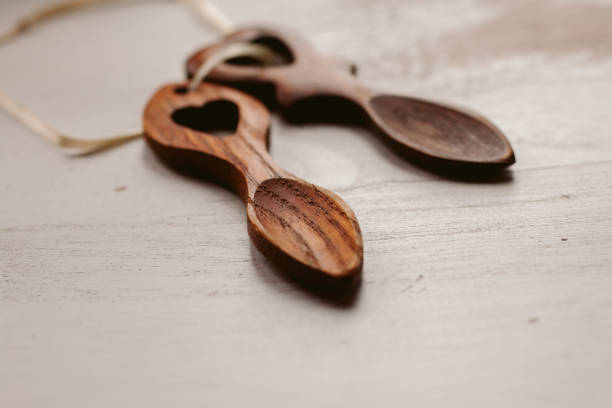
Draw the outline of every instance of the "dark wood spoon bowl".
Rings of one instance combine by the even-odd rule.
[[[228,44],[238,41],[244,41],[262,44],[274,49],[280,58],[276,65],[260,65],[228,62],[220,65],[208,75],[210,80],[250,90],[258,97],[263,98],[259,92],[265,87],[249,86],[255,84],[268,84],[274,87],[275,101],[281,109],[287,109],[299,102],[313,98],[334,97],[328,100],[346,100],[360,107],[377,129],[399,153],[430,163],[471,168],[503,168],[515,163],[513,150],[501,131],[483,116],[452,106],[422,99],[376,92],[361,85],[352,75],[347,66],[340,66],[336,60],[321,56],[304,40],[287,29],[256,28],[241,29],[229,35],[216,44],[199,50],[187,60],[186,69],[188,77],[192,77],[205,60]]]

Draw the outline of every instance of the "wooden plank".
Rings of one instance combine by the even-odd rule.
[[[612,373],[612,146],[610,98],[612,94],[612,1],[355,1],[267,2],[257,6],[243,0],[219,4],[236,21],[269,21],[288,24],[306,34],[322,50],[357,62],[364,81],[379,88],[441,99],[481,110],[506,132],[518,157],[507,178],[495,184],[450,180],[407,163],[366,131],[325,125],[294,127],[274,117],[271,154],[282,168],[340,194],[355,211],[362,228],[365,250],[364,283],[353,304],[330,304],[300,289],[279,275],[248,241],[243,204],[231,193],[212,184],[185,178],[162,166],[140,141],[91,158],[67,159],[2,114],[0,120],[0,406],[218,406],[263,405],[326,406],[509,406],[542,407],[610,406]],[[40,28],[0,50],[0,88],[64,131],[90,138],[138,128],[143,104],[160,84],[180,79],[184,57],[216,36],[178,6],[162,3],[98,8]],[[42,1],[0,2],[0,25]]]

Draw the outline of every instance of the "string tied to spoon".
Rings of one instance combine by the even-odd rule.
[[[67,154],[75,156],[83,156],[111,148],[139,138],[143,136],[142,131],[135,131],[97,139],[80,138],[67,135],[57,130],[0,90],[0,107],[35,133],[54,144]],[[17,20],[14,25],[0,34],[0,45],[5,44],[37,25],[61,16],[90,6],[121,1],[119,0],[64,0],[44,7]],[[254,58],[264,64],[272,63],[275,59],[275,53],[266,46],[244,42],[236,42],[220,48],[211,58],[200,66],[190,85],[192,91],[216,66],[227,60],[238,57],[249,57]],[[209,24],[219,32],[225,34],[234,30],[233,25],[210,0],[170,0],[180,2],[190,6]]]

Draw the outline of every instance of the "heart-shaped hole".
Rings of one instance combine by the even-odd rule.
[[[177,124],[197,131],[212,134],[221,137],[233,135],[236,131],[239,119],[239,110],[237,106],[234,102],[227,100],[216,100],[207,103],[200,107],[187,107],[176,110],[172,115],[172,120]]]
[[[281,40],[275,37],[269,36],[262,36],[250,41],[251,43],[265,46],[271,49],[275,54],[275,60],[271,65],[287,65],[294,62],[294,58],[293,54],[287,45]],[[228,60],[227,63],[235,65],[261,65],[261,62],[254,58],[250,57],[236,57]]]

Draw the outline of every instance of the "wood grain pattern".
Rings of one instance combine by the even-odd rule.
[[[612,143],[610,103],[612,92],[612,2],[604,0],[330,0],[253,2],[238,0],[216,3],[238,24],[259,22],[289,25],[309,38],[318,50],[358,64],[360,79],[378,89],[476,107],[505,131],[518,157],[506,181],[495,183],[454,181],[422,169],[401,158],[365,129],[323,124],[296,126],[273,114],[270,153],[280,167],[342,196],[358,217],[366,250],[361,288],[351,306],[328,303],[284,278],[252,244],[248,236],[244,205],[231,191],[164,167],[146,144],[137,143],[87,159],[66,158],[0,113],[0,407],[286,407],[386,407],[563,408],[612,406],[612,296]],[[143,106],[160,84],[183,78],[185,57],[218,36],[171,2],[118,5],[84,12],[31,32],[14,44],[0,49],[0,88],[59,129],[93,138],[141,127]],[[0,0],[0,22],[3,26],[47,0]]]
[[[235,190],[242,198],[246,205],[249,236],[259,249],[289,273],[320,291],[329,286],[337,288],[353,288],[359,280],[363,261],[363,249],[360,229],[353,212],[344,201],[334,194],[295,177],[275,164],[266,149],[269,130],[269,113],[263,105],[253,98],[234,89],[203,82],[197,90],[189,92],[184,84],[172,84],[162,87],[151,99],[144,112],[144,130],[146,139],[160,157],[173,166],[198,172]],[[214,129],[228,120],[237,122],[231,128],[232,134],[222,137],[215,135],[207,127]]]
[[[209,79],[248,90],[265,101],[270,100],[270,85],[276,98],[273,102],[286,110],[291,109],[292,116],[340,115],[340,110],[349,102],[362,110],[361,114],[367,116],[378,131],[400,153],[421,162],[440,167],[476,169],[482,171],[507,167],[515,162],[513,150],[501,131],[483,116],[456,107],[417,98],[385,94],[372,91],[360,84],[344,66],[340,66],[337,61],[320,56],[304,39],[290,30],[258,27],[240,28],[221,40],[194,53],[186,62],[187,77],[191,78],[204,61],[228,44],[237,41],[246,41],[265,44],[278,52],[280,63],[268,66],[228,62],[219,66],[209,75]],[[352,114],[358,115],[354,108]]]

